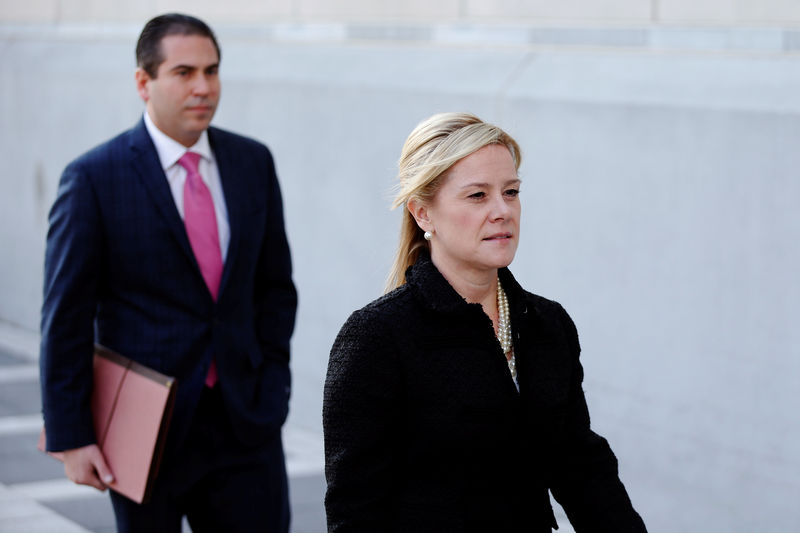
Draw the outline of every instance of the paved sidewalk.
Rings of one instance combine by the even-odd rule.
[[[87,533],[110,533],[115,531],[113,514],[108,496],[88,487],[74,485],[65,478],[61,463],[39,452],[36,445],[42,425],[38,378],[37,341],[31,334],[0,324],[0,533]],[[325,529],[323,502],[324,492],[322,437],[312,431],[289,426],[283,431],[289,476],[293,518],[292,533],[323,533]],[[190,531],[186,524],[183,530]]]

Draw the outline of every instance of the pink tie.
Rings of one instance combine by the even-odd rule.
[[[179,159],[179,164],[185,168],[187,172],[183,193],[184,205],[184,220],[188,238],[206,284],[214,300],[216,301],[223,269],[219,238],[214,205],[209,189],[203,181],[198,170],[198,165],[201,155],[193,152],[187,152]],[[217,380],[216,362],[212,360],[205,382],[207,386],[213,387]]]

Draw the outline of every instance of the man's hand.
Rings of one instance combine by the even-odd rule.
[[[92,444],[86,446],[64,451],[63,456],[66,476],[75,483],[93,486],[103,492],[107,487],[107,485],[113,482],[114,478],[106,463],[104,456],[96,444]]]

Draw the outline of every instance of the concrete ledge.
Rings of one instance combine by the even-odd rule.
[[[632,49],[656,51],[720,51],[790,53],[800,51],[800,30],[793,28],[767,27],[690,27],[657,25],[625,26],[604,25],[584,26],[562,26],[523,24],[446,23],[442,24],[408,23],[274,23],[255,26],[246,24],[219,24],[214,26],[223,43],[235,39],[257,40],[264,42],[321,43],[352,43],[375,42],[400,43],[423,43],[447,46],[504,46]],[[68,24],[0,24],[0,40],[23,39],[27,38],[69,40],[116,40],[135,41],[140,29],[138,25],[115,23],[92,23]]]

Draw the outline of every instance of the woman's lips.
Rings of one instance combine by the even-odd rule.
[[[504,232],[502,233],[498,233],[485,238],[482,240],[499,240],[508,239],[512,238],[512,234],[509,232]]]

